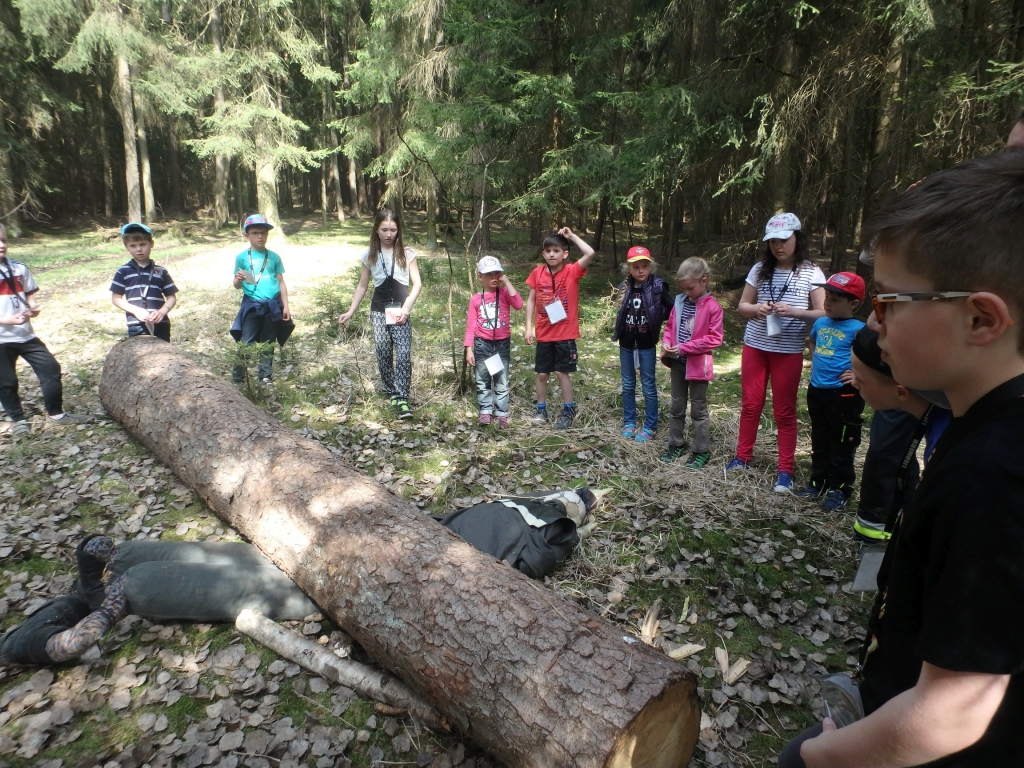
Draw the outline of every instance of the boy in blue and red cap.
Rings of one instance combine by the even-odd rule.
[[[233,288],[244,290],[239,312],[229,332],[236,341],[246,344],[277,342],[282,346],[294,328],[290,315],[287,289],[284,278],[284,268],[280,256],[266,247],[268,235],[273,226],[260,213],[248,216],[243,224],[243,233],[250,246],[235,258]],[[274,351],[271,345],[260,357],[257,376],[262,384],[270,385]],[[245,372],[245,365],[235,364],[232,376],[234,383],[242,383]]]
[[[855,484],[854,456],[861,440],[862,418],[865,402],[853,384],[851,349],[855,334],[866,325],[852,315],[864,300],[865,284],[862,278],[851,272],[838,272],[823,283],[813,284],[825,289],[824,316],[816,320],[810,331],[810,339],[813,346],[812,369],[807,395],[808,411],[811,419],[812,459],[812,473],[809,485],[796,495],[807,500],[821,500],[822,509],[838,512],[845,507]]]

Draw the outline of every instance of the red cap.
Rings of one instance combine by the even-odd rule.
[[[654,261],[649,251],[645,246],[632,246],[627,253],[627,263],[631,263],[643,260]]]
[[[859,276],[854,273],[848,272],[840,272],[833,275],[824,283],[814,283],[814,287],[823,287],[827,290],[832,290],[847,294],[861,301],[864,299],[866,288],[864,280]]]

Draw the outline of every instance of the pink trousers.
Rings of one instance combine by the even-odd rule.
[[[784,353],[768,352],[744,345],[742,351],[741,365],[742,402],[738,445],[736,456],[745,462],[751,459],[759,425],[765,402],[768,382],[771,382],[773,411],[778,432],[778,471],[793,473],[797,434],[797,396],[803,364],[803,353]]]

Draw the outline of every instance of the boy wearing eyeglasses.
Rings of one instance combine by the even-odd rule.
[[[842,766],[975,768],[1024,765],[1024,492],[1024,254],[1024,150],[969,161],[932,176],[888,203],[864,228],[865,243],[874,243],[880,346],[896,380],[912,389],[944,391],[955,417],[934,449],[914,498],[895,527],[879,575],[879,597],[874,610],[859,685],[867,717],[837,731],[830,719],[799,736],[780,756],[779,765],[838,768]]]

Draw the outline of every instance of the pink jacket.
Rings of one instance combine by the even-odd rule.
[[[679,351],[680,356],[686,356],[686,379],[696,381],[711,381],[714,377],[711,351],[722,345],[724,335],[723,310],[712,294],[708,293],[697,300],[693,332],[690,341],[681,345]],[[678,327],[677,317],[681,312],[684,295],[680,293],[670,314],[663,333],[663,345],[676,346]]]

